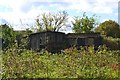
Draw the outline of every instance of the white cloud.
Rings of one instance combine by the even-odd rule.
[[[110,14],[112,14],[114,9],[117,8],[118,4],[118,0],[96,0],[96,1],[93,6],[93,12],[96,13]]]
[[[101,6],[97,6],[93,7],[93,8],[92,12],[95,13],[101,13],[104,14],[102,13],[108,14],[112,14],[113,13],[113,9],[109,7],[100,5]]]
[[[72,10],[78,10],[75,12],[77,12],[81,11],[86,12],[91,10],[91,7],[89,3],[88,4],[88,0],[75,0],[77,1],[73,0],[63,0],[66,2],[71,4],[67,7],[67,9]],[[64,6],[63,10],[65,8]]]
[[[34,20],[36,16],[44,12],[47,12],[47,10],[44,10],[44,7],[40,5],[41,6],[37,6],[37,5],[33,3],[33,4],[28,0],[17,0],[19,1],[13,0],[1,0],[3,1],[0,0],[1,4],[0,2],[0,5],[8,6],[12,8],[12,11],[4,12],[0,12],[0,18],[2,18],[8,21],[9,23],[10,24],[14,26],[15,25],[20,25],[21,23],[20,22],[20,18],[22,20],[24,24],[34,23]],[[25,11],[26,9],[26,13]]]
[[[105,14],[109,14],[113,13],[113,10],[118,7],[118,0],[75,0],[77,1],[73,0],[63,0],[72,4],[66,8],[76,10],[78,11],[76,12],[80,11],[87,12],[100,13]],[[64,9],[66,7],[61,7],[61,9]]]
[[[76,0],[78,1],[70,0],[63,0],[70,3],[71,2],[72,3],[69,7],[68,5],[69,8],[67,9],[72,9],[80,11],[80,10],[83,11],[96,12],[94,13],[98,12],[96,13],[101,13],[105,14],[103,13],[108,14],[113,13],[113,10],[118,7],[118,1],[120,0]]]
[[[35,22],[32,20],[34,20],[36,16],[44,12],[49,12],[49,9],[50,7],[54,9],[53,11],[56,10],[73,10],[77,11],[73,13],[80,12],[88,12],[104,14],[114,14],[114,9],[118,7],[118,1],[120,0],[60,0],[62,1],[58,0],[16,0],[18,1],[14,0],[0,0],[0,7],[1,5],[3,6],[7,6],[3,9],[6,11],[2,12],[0,10],[0,18],[6,19],[10,24],[20,24],[20,19],[24,21],[24,22],[29,24],[30,23]],[[12,10],[9,10],[10,9]]]

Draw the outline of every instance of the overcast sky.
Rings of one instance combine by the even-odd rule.
[[[30,24],[34,23],[34,20],[36,17],[38,15],[45,12],[56,12],[65,10],[69,15],[71,17],[78,16],[82,16],[83,12],[87,12],[85,13],[89,16],[93,16],[91,15],[95,14],[100,17],[99,20],[101,22],[105,21],[106,20],[110,20],[108,19],[115,20],[117,23],[118,21],[118,1],[120,0],[0,0],[0,20],[1,20],[0,24],[4,22],[8,22],[9,24],[14,25],[14,29],[21,29],[24,27],[19,27],[17,26],[21,24],[20,21],[21,19],[23,23],[24,24]],[[73,19],[71,18],[70,18],[69,21]]]

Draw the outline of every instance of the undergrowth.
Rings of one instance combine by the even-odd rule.
[[[42,50],[39,52],[34,52],[30,50],[20,49],[12,48],[14,49],[9,49],[5,51],[2,52],[2,77],[3,79],[14,78],[105,78],[103,79],[112,78],[117,78],[119,77],[118,74],[120,68],[119,61],[118,62],[119,58],[120,51],[111,51],[106,48],[107,47],[102,46],[97,49],[99,50],[94,50],[94,47],[86,47],[82,48],[81,46],[80,50],[78,50],[76,48],[72,48],[66,49],[62,52],[60,53],[55,53],[53,54],[44,50]]]

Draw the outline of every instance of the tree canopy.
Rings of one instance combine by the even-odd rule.
[[[103,35],[112,37],[116,38],[120,38],[120,25],[116,22],[111,20],[107,20],[109,21],[106,21],[102,23],[96,28],[96,32],[99,32]]]
[[[75,22],[72,22],[73,26],[72,30],[76,33],[88,33],[93,32],[93,29],[96,23],[95,19],[96,21],[95,16],[94,14],[92,17],[89,17],[84,13],[82,17],[81,18],[79,17],[75,17],[74,21],[75,19]]]
[[[64,12],[60,12],[55,14],[49,13],[50,14],[45,14],[45,13],[36,17],[38,18],[35,20],[38,27],[39,28],[38,31],[57,31],[57,32],[64,26],[66,26],[66,23],[68,19],[68,15],[67,12],[63,11]]]

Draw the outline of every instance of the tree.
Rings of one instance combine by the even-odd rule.
[[[8,48],[13,46],[15,42],[16,36],[15,32],[14,31],[12,27],[11,29],[8,25],[4,24],[5,25],[0,25],[1,30],[0,35],[1,40],[2,38],[2,47],[3,49]]]
[[[75,19],[75,22],[72,22],[73,26],[72,30],[76,33],[88,33],[93,32],[93,29],[96,24],[96,23],[95,19],[96,21],[95,16],[94,14],[93,16],[89,18],[90,17],[86,16],[86,14],[84,13],[82,18],[78,17],[75,17],[74,21]]]
[[[47,14],[44,13],[44,15],[43,13],[41,17],[40,15],[36,17],[38,18],[35,20],[38,27],[39,27],[38,31],[57,31],[57,32],[64,26],[66,26],[66,23],[68,19],[68,15],[67,12],[63,11],[64,12],[61,12],[54,14],[51,13]]]
[[[98,27],[94,30],[97,32],[99,32],[103,35],[108,36],[115,38],[120,38],[120,25],[116,22],[111,20],[107,20],[109,21],[106,21],[100,24],[99,27]]]

